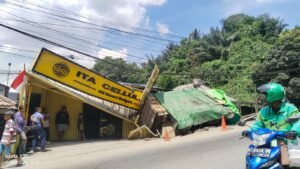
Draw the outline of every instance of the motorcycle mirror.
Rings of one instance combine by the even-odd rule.
[[[287,118],[286,122],[292,124],[299,121],[300,120],[299,116],[298,118],[294,117],[292,117],[288,119]]]
[[[246,122],[241,120],[241,121],[238,122],[237,125],[242,127],[246,125]]]

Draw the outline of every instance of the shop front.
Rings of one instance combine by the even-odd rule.
[[[105,139],[118,139],[122,138],[122,120],[104,112],[104,111],[98,109],[88,104],[83,104],[83,112],[85,127],[85,134],[87,139],[94,139],[98,138]]]
[[[115,139],[126,138],[130,131],[136,128],[139,115],[143,101],[150,91],[156,78],[150,78],[147,86],[144,92],[136,88],[123,85],[97,73],[47,49],[43,48],[29,72],[26,72],[26,86],[22,92],[21,97],[21,103],[26,107],[26,117],[30,125],[30,117],[34,112],[36,107],[41,107],[43,111],[48,113],[50,127],[49,128],[50,134],[49,136],[50,140],[58,140],[58,134],[55,122],[56,116],[63,106],[66,107],[69,117],[69,125],[62,140],[79,140],[78,121],[79,116],[82,112],[86,137],[87,139]],[[158,67],[155,74],[158,75]]]
[[[39,75],[35,75],[34,73],[27,72],[26,75],[28,80],[27,85],[28,94],[27,101],[28,106],[27,115],[28,122],[30,123],[30,114],[34,113],[35,107],[40,107],[45,110],[46,110],[49,115],[50,127],[50,140],[53,141],[58,140],[57,130],[55,124],[56,115],[60,110],[62,106],[66,106],[69,117],[69,121],[70,123],[63,140],[79,140],[78,121],[79,113],[83,113],[85,133],[87,139],[116,139],[127,138],[128,133],[137,127],[129,118],[134,111],[121,106],[98,99],[96,99],[90,96],[48,79]]]

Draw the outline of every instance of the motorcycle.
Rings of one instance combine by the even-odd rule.
[[[285,143],[288,139],[294,139],[298,140],[295,138],[287,138],[287,136],[285,132],[279,131],[275,131],[264,128],[259,129],[254,131],[251,127],[247,125],[245,121],[241,121],[237,124],[240,126],[244,126],[246,125],[252,130],[250,131],[249,132],[248,137],[251,141],[252,139],[252,144],[249,145],[247,154],[246,155],[246,169],[283,169],[287,166],[283,166],[280,164],[281,152],[281,143]],[[294,123],[300,119],[300,118],[291,118],[286,121],[286,122],[291,124]],[[300,167],[300,164],[292,164],[296,166],[288,166],[291,167]]]

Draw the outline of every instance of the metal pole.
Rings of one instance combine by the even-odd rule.
[[[8,63],[9,68],[7,76],[7,86],[9,86],[9,77],[11,64],[12,63]]]

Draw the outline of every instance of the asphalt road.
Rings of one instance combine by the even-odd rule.
[[[127,156],[123,154],[118,155],[113,158],[100,161],[90,164],[92,168],[103,169],[239,169],[244,168],[245,164],[244,160],[244,156],[247,149],[248,141],[244,140],[239,140],[240,135],[239,131],[235,133],[231,133],[227,135],[219,137],[215,137],[207,139],[197,139],[190,142],[179,143],[171,146],[162,147],[158,149],[154,148],[146,151],[141,151],[131,155]]]
[[[203,131],[183,137],[177,137],[168,142],[161,139],[153,139],[149,141],[142,140],[132,141],[125,140],[115,141],[100,141],[61,143],[55,143],[50,147],[51,151],[45,153],[39,152],[24,159],[26,164],[19,169],[239,169],[244,168],[245,164],[244,160],[249,140],[245,139],[241,140],[239,138],[243,128],[237,128],[223,132],[218,128],[207,131]],[[11,161],[7,168],[14,168],[15,161]]]

